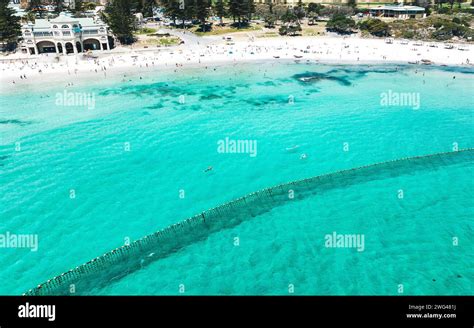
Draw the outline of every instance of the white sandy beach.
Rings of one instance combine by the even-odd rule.
[[[244,38],[237,38],[229,44],[220,37],[202,38],[207,42],[197,45],[183,45],[169,48],[132,50],[124,48],[118,48],[111,51],[93,53],[98,58],[87,58],[82,54],[57,57],[53,54],[32,56],[17,54],[6,57],[0,61],[0,65],[2,90],[13,88],[23,85],[38,83],[42,84],[55,82],[67,84],[82,78],[95,79],[105,79],[118,74],[135,73],[161,67],[178,68],[189,66],[202,66],[263,60],[269,61],[286,60],[296,60],[314,62],[341,63],[403,63],[420,64],[424,61],[430,61],[436,65],[461,66],[474,66],[473,45],[455,44],[453,49],[446,49],[443,43],[409,41],[408,45],[400,40],[395,40],[390,44],[381,39],[366,39],[355,37],[290,37],[256,38],[249,36]]]

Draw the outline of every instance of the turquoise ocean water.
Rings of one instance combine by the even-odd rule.
[[[159,70],[124,77],[78,83],[65,89],[63,85],[44,85],[0,93],[0,233],[38,234],[39,251],[0,248],[0,294],[20,294],[42,282],[110,250],[212,207],[262,188],[293,180],[387,160],[474,147],[473,86],[474,70],[389,65],[371,66],[339,66],[297,63],[256,63],[233,66],[182,69],[178,72]],[[269,213],[250,219],[235,227],[218,232],[146,267],[88,293],[103,295],[178,294],[180,290],[193,295],[287,294],[289,285],[294,286],[294,294],[319,295],[396,295],[401,283],[405,294],[474,294],[474,210],[472,201],[474,164],[469,162],[335,189],[275,209]],[[325,248],[324,236],[335,232],[343,234],[364,234],[365,250]],[[257,155],[218,153],[217,142],[226,138],[257,141]],[[94,95],[95,107],[57,105],[55,100],[63,92],[85,93]],[[385,93],[414,93],[419,99],[419,109],[415,104],[382,106],[380,97]],[[453,245],[453,237],[459,238],[458,246]],[[69,197],[72,188],[76,198]]]

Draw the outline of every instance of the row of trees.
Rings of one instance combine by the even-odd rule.
[[[217,0],[213,1],[209,0],[162,0],[160,3],[164,10],[165,16],[171,19],[176,25],[179,20],[184,27],[185,21],[199,20],[202,30],[206,30],[206,22],[211,13],[219,17],[222,25],[223,17],[229,16],[232,17],[234,22],[240,27],[249,22],[255,12],[255,4],[254,0]]]
[[[201,30],[208,30],[206,23],[209,16],[214,15],[220,18],[220,23],[223,24],[223,17],[231,17],[236,27],[242,27],[247,25],[254,15],[264,19],[266,27],[274,28],[277,22],[280,21],[284,24],[280,30],[284,34],[290,34],[295,31],[300,30],[300,22],[304,17],[308,17],[313,23],[320,13],[329,15],[331,9],[315,3],[304,4],[301,0],[292,8],[282,4],[275,4],[271,1],[267,0],[262,4],[256,4],[254,0],[161,0],[159,4],[163,7],[165,16],[172,20],[175,25],[181,24],[185,28],[185,21],[198,21],[201,26]]]

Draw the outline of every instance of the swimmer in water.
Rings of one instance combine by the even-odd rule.
[[[307,158],[307,156],[304,152],[302,155],[301,153],[300,159],[302,160]]]
[[[213,168],[214,167],[210,166],[203,172],[208,172],[213,170]]]

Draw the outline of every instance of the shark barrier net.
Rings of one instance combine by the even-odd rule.
[[[342,188],[360,183],[415,173],[424,170],[437,170],[445,166],[466,163],[472,163],[474,158],[474,148],[457,151],[405,158],[348,169],[282,184],[258,191],[239,198],[205,211],[199,214],[135,241],[129,245],[119,247],[49,280],[28,291],[23,295],[70,295],[70,288],[74,285],[75,295],[86,295],[131,273],[142,268],[153,261],[166,256],[188,245],[204,239],[212,233],[235,226],[244,221],[267,212],[278,206],[322,192],[329,189]]]

